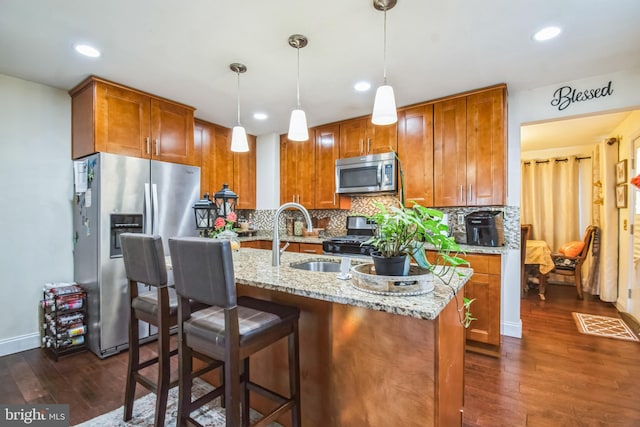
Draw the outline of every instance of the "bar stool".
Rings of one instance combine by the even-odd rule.
[[[177,385],[179,380],[170,381],[170,357],[178,353],[178,349],[170,350],[170,328],[177,325],[177,311],[178,303],[175,290],[167,285],[167,273],[162,241],[160,236],[135,233],[121,233],[120,238],[126,274],[129,284],[130,319],[129,330],[129,357],[125,392],[124,413],[124,421],[131,420],[136,386],[139,383],[156,394],[156,406],[154,422],[155,427],[164,426],[168,394],[169,389]],[[140,362],[139,321],[144,321],[158,328],[158,356],[144,361]],[[152,379],[142,374],[141,369],[158,364],[158,379]],[[206,358],[207,364],[197,375],[220,366],[219,362],[213,363],[212,359]],[[138,294],[138,283],[146,284],[157,289],[144,293]]]
[[[226,427],[249,426],[249,391],[254,391],[276,402],[278,406],[254,424],[264,426],[286,411],[291,410],[292,426],[297,427],[301,424],[298,325],[299,309],[284,305],[248,297],[237,298],[231,248],[229,241],[187,237],[168,239],[179,303],[178,318],[180,380],[177,426],[182,426],[194,421],[190,414],[203,404],[224,393],[224,403],[226,414]],[[274,343],[284,337],[288,337],[289,398],[250,381],[249,374],[249,356]],[[194,350],[224,362],[224,380],[222,385],[196,401],[191,401],[192,376],[190,354]],[[189,298],[212,306],[195,313],[190,313]]]

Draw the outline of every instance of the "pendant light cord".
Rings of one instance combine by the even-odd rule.
[[[387,40],[386,36],[387,32],[387,9],[385,6],[384,11],[384,31],[383,52],[383,84],[387,86],[386,60],[387,54]]]
[[[237,71],[237,123],[239,127],[240,125],[240,73],[241,72]]]
[[[299,50],[299,46],[296,47],[297,53],[297,108],[301,110],[300,99],[300,88],[299,79],[300,71]]]

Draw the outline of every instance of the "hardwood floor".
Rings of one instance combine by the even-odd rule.
[[[572,311],[611,316],[618,316],[613,305],[587,298],[583,301],[577,300],[574,287],[548,285],[546,302],[540,301],[533,290],[522,302],[523,339],[502,337],[502,355],[499,359],[472,353],[466,353],[464,427],[533,426],[639,426],[640,419],[640,343],[589,336],[578,333],[571,315]],[[7,404],[42,403],[70,403],[71,426],[123,405],[127,352],[101,360],[89,352],[74,355],[54,363],[40,348],[0,358],[0,402]],[[144,346],[147,356],[154,352],[154,343]],[[138,397],[148,392],[137,387]]]

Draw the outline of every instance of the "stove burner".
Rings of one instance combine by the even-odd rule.
[[[323,242],[323,251],[328,253],[341,254],[356,254],[368,256],[375,249],[369,244],[363,244],[372,236],[354,235],[347,235],[345,236],[333,237]]]

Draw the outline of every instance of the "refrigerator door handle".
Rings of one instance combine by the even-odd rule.
[[[145,182],[144,187],[144,213],[143,211],[144,224],[143,233],[147,234],[152,233],[151,224],[152,213],[151,212],[151,203],[150,184]]]
[[[158,230],[159,226],[159,216],[158,197],[157,184],[153,183],[152,186],[152,195],[153,217],[153,229],[152,234],[159,234]]]

